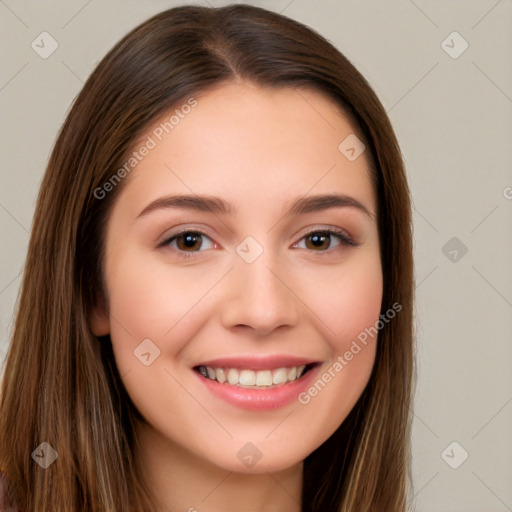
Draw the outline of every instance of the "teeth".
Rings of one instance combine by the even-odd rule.
[[[286,382],[288,373],[286,369],[284,368],[279,368],[273,372],[273,384],[282,384]]]
[[[220,368],[219,368],[215,370],[215,372],[216,380],[220,382],[221,383],[223,383],[227,381],[227,377],[225,372],[224,369]]]
[[[288,372],[288,380],[291,381],[295,380],[297,376],[297,369],[296,367],[292,367]]]
[[[256,371],[247,369],[225,368],[214,368],[207,366],[201,366],[197,369],[202,375],[212,380],[216,380],[222,384],[227,382],[228,384],[244,387],[269,387],[273,385],[279,385],[294,381],[302,376],[306,367],[305,365],[285,368],[283,367],[273,370],[264,370]]]
[[[254,386],[256,383],[256,376],[254,371],[245,369],[240,372],[239,377],[239,384],[247,386]]]
[[[229,369],[227,375],[229,384],[234,385],[238,383],[239,381],[239,373],[237,369]]]
[[[257,372],[256,377],[256,385],[259,386],[271,386],[273,382],[272,376],[272,372],[269,370],[264,370],[266,371],[261,371]]]

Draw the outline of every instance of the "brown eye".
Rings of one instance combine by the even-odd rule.
[[[308,249],[317,252],[326,252],[329,250],[341,245],[348,246],[356,246],[357,244],[346,233],[342,232],[325,230],[311,232],[305,236],[293,246],[303,249]]]
[[[205,235],[199,232],[186,231],[178,234],[169,239],[166,243],[180,251],[185,252],[197,252],[203,249],[211,248],[211,240]]]
[[[309,234],[305,237],[306,245],[307,249],[318,250],[322,251],[329,249],[331,244],[331,234],[328,232],[317,232]]]

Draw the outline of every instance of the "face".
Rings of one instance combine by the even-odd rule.
[[[363,345],[360,334],[378,322],[382,295],[382,278],[375,200],[365,152],[355,159],[354,129],[335,103],[315,91],[287,89],[274,90],[243,83],[225,85],[197,97],[193,108],[182,109],[180,118],[166,134],[161,125],[174,111],[153,125],[133,148],[151,147],[131,171],[111,212],[105,234],[106,309],[97,308],[91,323],[96,336],[110,333],[116,363],[129,396],[146,421],[145,426],[170,447],[230,471],[249,473],[280,470],[301,462],[340,426],[365,388],[375,360],[376,339],[368,335]]]

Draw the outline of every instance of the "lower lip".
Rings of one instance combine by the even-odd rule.
[[[229,403],[248,410],[269,410],[282,407],[297,399],[299,394],[303,392],[311,384],[319,370],[320,364],[309,370],[304,376],[295,381],[278,386],[265,389],[252,389],[231,385],[227,383],[222,384],[215,380],[209,379],[194,371],[203,384],[216,396],[224,400]]]

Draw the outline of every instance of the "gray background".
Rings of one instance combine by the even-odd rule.
[[[512,512],[512,265],[512,143],[512,0],[459,1],[332,1],[282,0],[251,3],[283,13],[309,25],[333,42],[366,76],[387,109],[403,149],[414,200],[418,351],[418,386],[413,433],[414,510],[421,512]],[[0,140],[0,363],[6,354],[37,192],[55,137],[72,101],[95,64],[122,35],[149,16],[183,2],[163,1],[38,1],[0,0],[1,37],[0,104],[2,118]],[[58,42],[58,49],[45,60],[30,45],[45,30]],[[227,2],[208,0],[195,4],[221,6]]]

